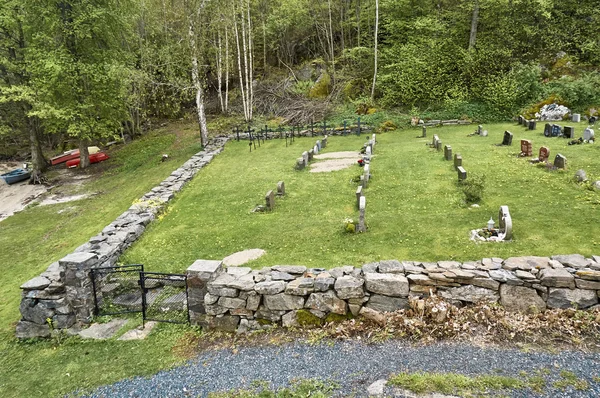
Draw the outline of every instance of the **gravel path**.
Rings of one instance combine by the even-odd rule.
[[[387,379],[391,374],[406,371],[454,372],[467,375],[490,374],[519,377],[519,372],[524,371],[533,376],[535,370],[545,368],[551,371],[544,396],[525,390],[510,392],[506,395],[513,397],[600,397],[600,383],[594,381],[594,376],[600,376],[600,354],[567,351],[556,354],[485,348],[462,345],[439,344],[422,347],[412,347],[396,341],[392,341],[377,345],[367,345],[354,341],[349,342],[324,342],[318,345],[295,344],[277,347],[275,346],[244,348],[235,354],[228,350],[205,352],[186,364],[167,371],[163,371],[149,378],[137,377],[99,388],[89,397],[169,397],[196,396],[205,397],[209,392],[224,391],[246,387],[254,380],[268,381],[273,387],[287,386],[291,380],[299,378],[315,378],[333,380],[340,384],[339,396],[366,396],[366,388],[377,379]],[[570,370],[580,378],[588,381],[590,388],[584,391],[577,391],[570,387],[564,391],[552,389],[552,382],[559,379],[560,370]],[[386,386],[386,396],[400,396],[391,388]]]

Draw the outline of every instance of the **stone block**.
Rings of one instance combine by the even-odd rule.
[[[277,196],[285,196],[285,185],[284,181],[279,181],[277,184]]]
[[[539,272],[538,278],[543,286],[555,287],[560,288],[558,287],[575,288],[574,276],[564,269],[544,269]]]
[[[364,276],[366,289],[370,292],[387,296],[398,297],[404,297],[408,296],[409,290],[409,284],[408,280],[404,275],[390,274],[369,273]]]
[[[207,330],[215,330],[229,332],[234,332],[237,330],[240,320],[240,316],[236,316],[224,315],[226,316],[222,316],[208,317],[207,322],[204,326]]]
[[[258,319],[264,319],[273,322],[277,322],[281,320],[281,318],[287,311],[270,310],[263,305],[256,311],[255,316]]]
[[[314,292],[314,278],[300,278],[289,282],[285,290],[285,294],[294,295],[304,296]]]
[[[41,276],[37,276],[28,281],[22,285],[21,284],[20,289],[27,290],[42,290],[49,286],[51,282],[50,280],[46,278]]]
[[[340,299],[333,291],[330,290],[323,293],[312,293],[306,302],[305,307],[309,309],[323,312],[328,314],[328,312],[343,315],[347,314],[347,305],[345,301]]]
[[[336,291],[339,298],[346,299],[360,297],[364,296],[364,292],[363,287],[364,281],[360,279],[350,276],[344,276],[337,279],[334,285]]]
[[[300,275],[304,274],[307,270],[307,266],[297,265],[276,265],[270,268],[273,270],[287,273],[289,274]]]
[[[505,260],[503,264],[503,268],[512,271],[519,269],[525,271],[530,271],[535,268],[547,268],[549,265],[550,258],[546,257],[528,256],[524,256],[522,257],[512,257]]]
[[[461,166],[459,166],[458,168],[457,166],[458,179],[459,181],[466,180],[467,178],[467,173],[465,169]]]
[[[238,298],[224,297],[220,297],[218,301],[218,305],[222,307],[230,309],[245,308],[246,306],[246,300],[243,300]]]
[[[564,309],[571,308],[584,309],[592,306],[598,303],[598,296],[595,291],[590,290],[557,288],[550,288],[549,290],[547,302],[548,307],[553,308],[560,308]]]
[[[445,160],[450,161],[451,161],[453,156],[452,155],[452,147],[449,145],[445,145],[444,148],[444,156]]]
[[[275,206],[275,196],[273,190],[269,190],[266,194],[265,197],[266,207],[268,211],[274,210]]]
[[[566,267],[569,267],[577,269],[588,267],[590,263],[590,261],[586,259],[583,255],[579,254],[573,254],[569,255],[558,255],[552,256],[552,260],[558,261]]]
[[[404,274],[404,266],[400,261],[396,260],[384,260],[379,262],[379,273],[383,273]]]
[[[42,338],[50,337],[51,332],[48,324],[39,324],[23,320],[22,320],[17,323],[16,330],[16,337],[19,339]]]
[[[567,158],[561,154],[557,154],[554,161],[554,167],[561,169],[565,169],[567,164]]]
[[[204,260],[200,259],[195,261],[192,265],[187,268],[186,272],[188,279],[197,279],[198,281],[207,282],[215,279],[219,274],[223,272],[223,262],[219,260]]]
[[[500,303],[509,311],[528,313],[537,313],[546,309],[546,304],[542,298],[540,297],[535,289],[521,286],[513,286],[505,284],[500,285]]]
[[[268,281],[264,282],[256,283],[254,289],[258,294],[265,295],[272,295],[280,293],[284,291],[286,286],[286,283],[282,281]]]
[[[409,309],[408,298],[392,297],[381,295],[375,294],[370,296],[368,303],[367,302],[366,307],[370,308],[379,312],[394,312],[403,309]]]
[[[440,292],[440,295],[444,298],[450,300],[457,300],[474,303],[481,302],[497,302],[500,297],[497,291],[495,291],[470,285],[464,285],[466,286],[456,287]]]

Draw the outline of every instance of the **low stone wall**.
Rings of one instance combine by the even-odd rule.
[[[304,266],[281,265],[255,270],[245,267],[223,268],[222,262],[199,260],[188,269],[191,321],[209,329],[243,332],[271,327],[275,323],[288,327],[306,324],[318,324],[323,321],[348,316],[364,315],[371,317],[376,314],[408,308],[408,297],[429,295],[434,292],[457,306],[481,301],[498,302],[511,311],[530,312],[542,311],[548,308],[573,308],[586,309],[597,305],[600,292],[600,255],[589,259],[577,254],[542,257],[487,258],[479,261],[461,263],[455,261],[423,262],[390,260],[366,264],[359,268],[347,266],[330,269],[309,269]]]
[[[143,234],[147,225],[153,220],[167,202],[188,182],[223,149],[228,138],[217,138],[202,151],[196,154],[111,223],[100,233],[59,261],[51,264],[45,272],[22,285],[22,300],[20,306],[22,318],[16,326],[16,336],[20,338],[43,337],[50,336],[51,330],[48,320],[50,320],[54,329],[66,329],[78,324],[85,324],[90,322],[94,307],[92,285],[89,275],[91,267],[101,267],[114,266],[122,253]]]
[[[307,137],[330,136],[359,135],[359,130],[358,126],[347,126],[346,130],[342,127],[328,128],[325,131],[321,128],[315,128],[314,133],[310,130],[302,130],[294,132],[294,137]],[[278,132],[278,131],[261,132],[258,136],[256,132],[252,134],[252,139],[286,139],[286,134],[290,134],[290,130]],[[227,137],[232,140],[236,139],[245,140],[249,140],[251,135],[247,132],[239,132],[239,134],[231,134]],[[373,130],[373,127],[369,125],[361,125],[360,130],[360,134],[366,134]]]

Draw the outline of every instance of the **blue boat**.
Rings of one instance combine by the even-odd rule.
[[[30,171],[18,168],[8,173],[2,174],[1,173],[0,178],[4,180],[8,185],[13,184],[17,182],[25,180],[30,178],[31,174]]]

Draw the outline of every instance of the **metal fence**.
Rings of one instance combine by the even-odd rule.
[[[174,323],[189,323],[188,299],[187,290],[187,276],[183,274],[171,274],[147,272],[140,272],[141,287],[143,292],[142,299],[142,312],[144,321],[154,321]]]
[[[143,299],[140,276],[143,271],[143,265],[139,264],[132,265],[91,268],[91,279],[94,292],[94,313],[96,316],[107,315],[115,315],[129,313],[143,312]]]

